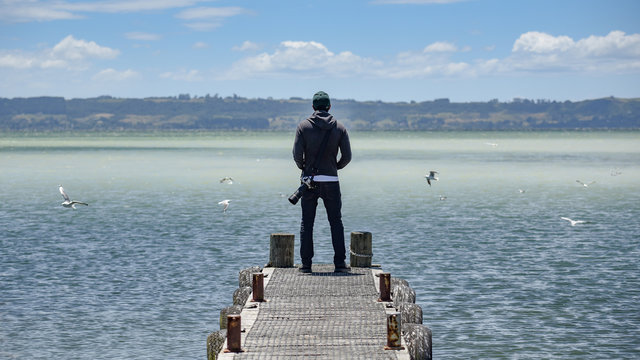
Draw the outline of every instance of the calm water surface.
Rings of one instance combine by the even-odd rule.
[[[0,135],[0,359],[206,359],[205,336],[218,329],[219,310],[231,304],[239,269],[267,263],[270,232],[299,233],[300,207],[290,205],[285,197],[297,187],[298,173],[291,158],[293,133],[246,133]],[[424,323],[433,330],[434,357],[445,359],[639,359],[640,355],[640,132],[438,133],[351,133],[354,161],[340,173],[345,231],[372,231],[374,242],[374,263],[411,284],[424,311]],[[316,226],[316,263],[331,263],[332,253],[326,216],[319,210]],[[57,185],[62,184],[72,198],[91,204],[74,210],[61,207]],[[423,177],[428,170],[438,170],[440,179],[429,187]],[[226,215],[217,203],[225,198],[233,200]],[[573,227],[560,216],[586,221]],[[218,182],[225,175],[235,178],[232,186]],[[597,181],[586,189],[575,181]]]

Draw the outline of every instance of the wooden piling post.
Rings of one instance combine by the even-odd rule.
[[[241,348],[241,315],[228,315],[227,324],[227,347],[223,352],[243,352]]]
[[[264,274],[262,273],[255,273],[251,275],[253,275],[252,288],[253,292],[253,296],[252,301],[255,302],[263,302],[264,300]]]
[[[350,267],[371,267],[372,259],[372,234],[369,232],[351,232],[350,253]]]
[[[269,267],[293,267],[294,263],[294,234],[275,233],[270,235],[270,252]]]
[[[385,350],[401,350],[405,348],[401,344],[401,315],[399,312],[395,312],[387,315],[387,345],[385,346]]]
[[[391,301],[391,280],[390,273],[380,273],[379,279],[380,283],[380,298],[377,300],[380,302],[387,302]]]

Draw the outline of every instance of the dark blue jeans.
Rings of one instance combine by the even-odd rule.
[[[345,261],[345,247],[344,230],[341,213],[341,195],[339,182],[315,182],[315,189],[305,189],[301,201],[302,214],[300,255],[303,266],[310,266],[314,255],[313,244],[313,229],[319,197],[323,200],[331,230],[332,243],[334,251],[334,265],[342,265]]]

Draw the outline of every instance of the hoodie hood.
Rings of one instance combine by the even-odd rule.
[[[307,119],[312,125],[324,130],[330,129],[336,126],[336,121],[331,114],[325,111],[316,111]]]

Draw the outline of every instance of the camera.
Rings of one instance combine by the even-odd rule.
[[[301,178],[301,184],[297,190],[288,198],[288,200],[292,205],[296,205],[302,196],[304,190],[307,189],[313,189],[313,176],[304,176],[302,177]]]

